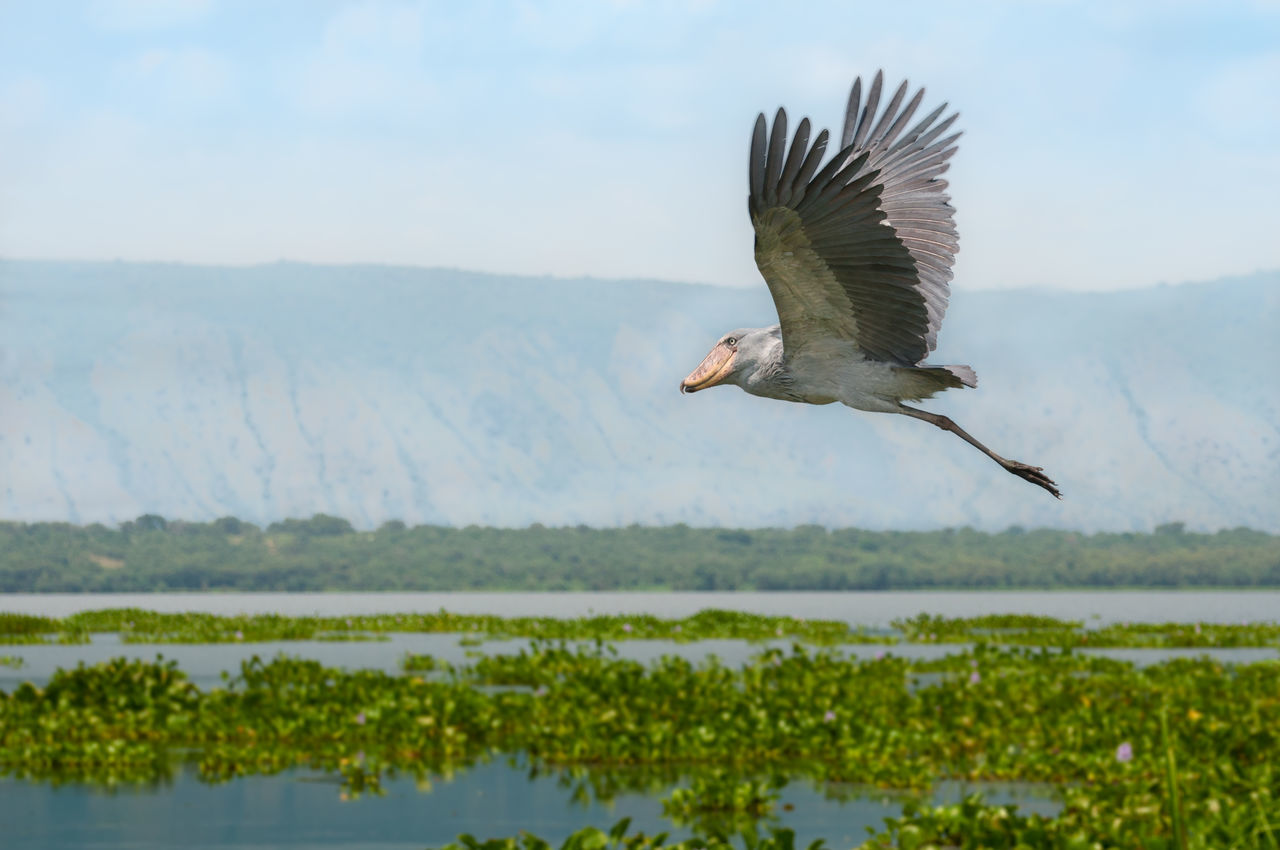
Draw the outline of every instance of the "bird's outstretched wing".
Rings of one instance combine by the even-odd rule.
[[[877,118],[883,75],[878,72],[862,106],[860,78],[853,84],[842,139],[842,150],[818,171],[829,137],[824,129],[809,146],[810,122],[803,119],[788,150],[786,112],[780,108],[767,137],[765,115],[758,116],[751,143],[749,208],[756,235],[755,259],[770,289],[778,311],[784,346],[791,356],[814,344],[835,339],[851,342],[869,358],[912,366],[932,351],[947,303],[958,239],[945,182],[938,177],[947,170],[959,133],[940,139],[956,119],[956,113],[936,124],[946,107],[945,103],[904,133],[904,129],[924,97],[922,88],[902,107],[909,86],[904,81]]]

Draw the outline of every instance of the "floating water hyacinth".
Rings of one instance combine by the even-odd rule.
[[[1121,743],[1117,748],[1115,756],[1116,760],[1121,763],[1127,763],[1131,761],[1133,757],[1133,752],[1131,744],[1127,741]]]
[[[64,619],[0,613],[0,644],[47,643],[54,636],[61,643],[84,643],[92,633],[118,633],[124,643],[199,643],[313,640],[362,640],[388,632],[445,633],[483,637],[551,637],[567,639],[630,639],[666,633],[679,639],[728,638],[751,640],[793,637],[796,641],[818,645],[924,643],[967,643],[1034,646],[1164,647],[1169,646],[1261,647],[1280,646],[1280,623],[1126,623],[1085,627],[1084,623],[1029,615],[995,614],[960,619],[926,615],[892,621],[898,634],[873,634],[838,621],[779,617],[709,609],[678,621],[641,615],[590,615],[576,618],[518,617],[452,614],[445,611],[429,614],[407,613],[332,617],[261,615],[224,616],[194,612],[170,613],[120,609],[80,612]]]

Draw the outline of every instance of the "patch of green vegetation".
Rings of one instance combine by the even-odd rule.
[[[953,619],[929,614],[893,622],[896,633],[874,633],[832,620],[814,620],[709,609],[679,620],[645,615],[603,615],[577,618],[517,617],[454,614],[449,612],[366,615],[347,617],[286,616],[275,614],[223,616],[198,612],[161,613],[134,608],[82,612],[63,619],[0,614],[0,644],[49,643],[87,643],[93,633],[117,633],[124,643],[230,643],[305,640],[336,641],[385,640],[388,633],[456,633],[462,646],[475,647],[490,639],[525,638],[557,640],[618,641],[640,639],[690,642],[711,639],[771,640],[786,639],[815,645],[925,643],[1012,645],[1067,648],[1078,647],[1168,648],[1175,647],[1226,648],[1280,646],[1280,623],[1210,624],[1116,624],[1090,630],[1081,622],[1012,614]]]
[[[6,667],[14,669],[19,669],[23,666],[24,662],[23,658],[19,656],[7,655],[0,655],[0,667]]]
[[[802,619],[709,609],[679,620],[643,615],[604,615],[578,618],[514,617],[454,614],[449,612],[360,615],[348,617],[287,616],[275,614],[223,616],[198,612],[164,613],[132,608],[82,612],[63,619],[38,618],[39,624],[28,623],[21,615],[0,615],[0,643],[47,642],[53,634],[62,642],[86,643],[92,633],[117,633],[125,643],[227,643],[300,640],[376,640],[389,633],[462,633],[465,646],[479,645],[485,639],[526,638],[614,641],[632,639],[659,639],[688,642],[713,638],[756,640],[787,638],[816,644],[893,643],[893,636],[871,634],[836,621]],[[19,625],[6,632],[8,618]]]
[[[1066,647],[1148,648],[1231,648],[1280,646],[1280,622],[1227,624],[1199,623],[1131,623],[1113,624],[1095,629],[1086,629],[1082,621],[1066,621],[1048,617],[1017,615],[992,615],[968,618],[950,618],[922,613],[917,617],[894,621],[893,625],[909,643],[966,643]]]
[[[689,827],[698,833],[725,836],[741,834],[753,837],[757,836],[757,823],[763,819],[771,818],[780,795],[777,789],[786,784],[783,778],[743,780],[719,770],[713,770],[693,777],[689,787],[676,788],[662,801],[663,815],[675,825]]]
[[[608,832],[592,827],[586,827],[568,836],[560,846],[561,850],[670,850],[739,850],[731,836],[716,833],[667,844],[668,834],[664,832],[651,836],[641,833],[628,834],[631,819],[627,818],[620,821]],[[552,846],[545,840],[523,831],[518,837],[480,841],[470,834],[460,835],[456,842],[446,845],[440,850],[551,850]],[[796,850],[793,830],[773,829],[767,837],[759,838],[752,831],[744,835],[743,847],[747,850]],[[822,850],[824,842],[820,840],[810,844],[807,850]]]

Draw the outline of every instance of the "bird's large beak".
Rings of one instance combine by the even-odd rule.
[[[690,393],[713,386],[723,380],[731,371],[735,355],[735,350],[725,345],[721,344],[714,347],[695,370],[682,381],[680,388],[682,393]]]

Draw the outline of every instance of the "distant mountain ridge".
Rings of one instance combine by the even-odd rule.
[[[980,376],[979,390],[951,391],[932,402],[1001,454],[1044,466],[1066,493],[1063,503],[1011,476],[954,437],[902,417],[764,401],[729,388],[681,398],[676,385],[725,329],[774,321],[767,291],[657,282],[507,277],[438,269],[277,264],[235,269],[157,264],[4,261],[0,263],[0,519],[119,522],[146,513],[194,519],[231,515],[260,524],[323,511],[368,528],[389,519],[456,525],[685,523],[742,527],[802,524],[917,529],[967,525],[996,531],[1012,525],[1124,530],[1181,520],[1198,529],[1244,526],[1280,532],[1280,273],[1113,293],[955,292],[934,363],[970,363]]]

